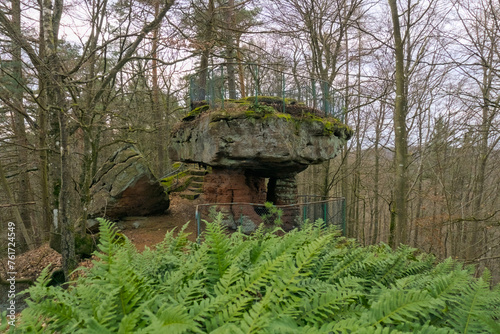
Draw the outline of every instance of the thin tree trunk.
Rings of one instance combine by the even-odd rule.
[[[237,99],[236,88],[236,81],[234,65],[235,57],[234,50],[235,52],[234,39],[234,34],[233,30],[236,23],[234,19],[234,9],[235,5],[234,0],[227,0],[227,7],[225,11],[225,16],[227,31],[227,44],[226,49],[227,57],[226,55],[228,77],[228,81],[229,99]]]
[[[13,111],[13,129],[16,137],[18,166],[20,170],[16,193],[17,202],[23,203],[33,201],[33,194],[28,173],[28,149],[29,143],[27,137],[24,116],[19,111],[24,111],[23,100],[23,87],[21,46],[14,42],[12,46],[13,68],[14,90],[13,97],[14,105],[17,110]],[[12,1],[12,21],[15,29],[21,34],[21,9],[19,0]],[[28,207],[24,206],[19,208],[23,222],[28,231],[36,235],[32,221],[31,212]]]
[[[158,176],[162,176],[165,168],[165,149],[163,143],[163,139],[166,133],[162,133],[164,121],[162,115],[159,96],[158,71],[157,61],[158,55],[158,45],[160,25],[153,30],[152,53],[152,85],[153,113],[156,125],[157,132],[156,139],[157,166],[156,171]],[[160,6],[157,0],[154,5],[155,17],[158,15]]]
[[[395,172],[394,197],[394,232],[392,247],[397,247],[400,243],[407,244],[407,193],[408,189],[407,170],[407,139],[406,120],[407,106],[405,86],[406,82],[404,64],[404,45],[401,37],[398,8],[396,0],[388,0],[390,5],[393,28],[393,33],[395,49],[396,67],[396,93],[394,113],[393,119],[394,123],[395,141]]]
[[[55,10],[53,11],[51,0],[44,0],[43,5],[44,40],[45,44],[46,65],[50,72],[47,76],[47,98],[49,114],[52,118],[52,130],[57,131],[57,135],[53,136],[53,151],[59,151],[59,159],[51,159],[52,166],[58,164],[57,174],[53,176],[54,185],[58,191],[58,226],[60,230],[61,240],[61,245],[62,265],[66,280],[68,280],[70,271],[74,269],[75,261],[74,228],[70,218],[69,204],[71,188],[70,184],[71,178],[70,172],[71,168],[69,160],[69,136],[67,126],[67,111],[65,94],[63,89],[64,85],[62,74],[62,67],[57,52],[59,22],[63,4],[62,0],[56,0],[54,4]],[[57,119],[57,123],[53,122]]]
[[[208,10],[206,14],[208,19],[206,24],[204,38],[204,44],[200,62],[200,71],[198,83],[198,101],[206,100],[207,79],[208,75],[209,56],[211,52],[211,48],[208,44],[210,43],[213,33],[213,19],[215,8],[214,0],[209,0],[208,5]]]

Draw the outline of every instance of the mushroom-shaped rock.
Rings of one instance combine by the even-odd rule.
[[[169,201],[168,196],[158,180],[154,176],[149,168],[145,159],[134,146],[128,145],[115,152],[104,164],[98,171],[95,176],[90,190],[91,194],[91,201],[88,212],[91,217],[107,217],[113,219],[118,219],[127,216],[138,216],[162,213],[169,208]]]
[[[317,164],[333,158],[337,155],[340,149],[352,135],[352,130],[334,118],[318,117],[319,111],[299,104],[286,104],[283,114],[283,104],[273,103],[250,103],[248,99],[234,102],[225,101],[224,108],[211,109],[207,106],[200,106],[187,115],[173,130],[169,154],[172,159],[190,163],[194,162],[212,166],[212,173],[205,176],[204,189],[205,200],[209,203],[258,203],[271,202],[277,205],[288,205],[297,203],[297,187],[295,176],[312,164]],[[239,206],[237,210],[232,206],[219,206],[230,221],[245,221],[249,219],[257,224],[260,217],[251,206]],[[295,221],[297,208],[293,208],[284,213],[291,229]]]

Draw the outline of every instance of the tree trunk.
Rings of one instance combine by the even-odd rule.
[[[49,151],[47,141],[48,124],[47,123],[47,95],[42,92],[46,92],[46,84],[47,80],[45,71],[41,71],[38,83],[40,93],[38,99],[38,125],[39,123],[38,139],[40,180],[39,178],[41,194],[42,220],[42,226],[43,226],[41,239],[45,241],[49,239],[52,226],[51,198],[49,188],[50,182],[49,177]],[[40,12],[39,59],[45,59],[45,49],[43,11]]]
[[[236,81],[234,65],[235,58],[234,49],[235,49],[234,42],[234,34],[233,30],[236,23],[234,19],[234,0],[227,0],[227,6],[225,12],[225,16],[227,32],[226,51],[227,55],[226,56],[228,77],[228,81],[229,99],[237,99],[236,90]]]
[[[207,96],[206,95],[208,71],[209,59],[211,51],[211,46],[208,45],[211,41],[213,33],[213,23],[215,7],[214,0],[209,0],[208,5],[208,10],[206,14],[208,19],[206,25],[205,29],[205,33],[203,39],[204,44],[201,56],[200,65],[200,71],[198,83],[198,92],[197,96],[199,101],[206,100]]]
[[[246,89],[244,71],[242,55],[241,53],[239,43],[240,45],[240,39],[238,36],[236,43],[236,55],[238,66],[239,81],[241,97],[242,98],[246,97]]]
[[[157,64],[158,52],[158,45],[160,26],[158,26],[153,30],[152,53],[152,100],[153,113],[157,132],[156,139],[157,166],[156,171],[158,177],[162,176],[165,168],[165,151],[163,138],[167,135],[164,131],[164,120],[163,120],[159,97],[160,93],[158,81],[158,68]],[[159,0],[154,3],[155,17],[159,14]]]
[[[405,88],[406,80],[404,66],[404,45],[401,37],[398,8],[396,0],[388,0],[390,5],[393,28],[393,33],[395,50],[396,66],[395,79],[396,77],[396,93],[394,113],[393,117],[395,136],[395,157],[394,161],[395,165],[394,204],[394,235],[392,238],[392,247],[397,247],[400,243],[407,244],[407,193],[408,189],[407,170],[407,137],[406,122],[407,104]]]
[[[17,159],[18,167],[20,171],[17,184],[16,197],[18,203],[24,203],[33,201],[33,194],[28,173],[28,150],[29,144],[26,133],[25,120],[22,111],[24,111],[23,98],[23,86],[22,65],[21,46],[14,42],[12,45],[12,54],[14,89],[12,97],[15,110],[12,112],[13,128],[16,139]],[[20,35],[21,31],[21,9],[19,0],[16,0],[12,2],[12,20],[14,28]],[[26,206],[21,206],[19,209],[24,225],[29,232],[36,235],[31,216],[32,210]]]
[[[58,218],[57,225],[59,230],[54,233],[60,233],[61,245],[62,265],[66,280],[68,280],[70,271],[74,269],[75,261],[74,236],[74,228],[70,218],[69,208],[71,187],[71,167],[69,161],[69,155],[68,143],[69,136],[67,126],[67,106],[64,89],[65,85],[63,80],[61,63],[57,53],[59,22],[63,4],[62,0],[55,0],[54,6],[55,10],[53,11],[53,3],[49,0],[43,0],[43,24],[46,61],[46,68],[51,70],[46,76],[47,82],[46,88],[48,108],[51,119],[52,131],[52,150],[58,158],[51,159],[51,165],[56,167],[53,176],[54,191],[57,191],[57,196]],[[55,153],[59,150],[59,154]]]

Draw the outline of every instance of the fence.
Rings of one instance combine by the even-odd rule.
[[[196,106],[198,101],[205,101],[213,107],[218,104],[224,109],[224,99],[238,99],[249,96],[254,96],[257,104],[257,96],[270,96],[283,98],[283,109],[286,101],[294,100],[304,104],[309,107],[323,111],[325,116],[332,116],[344,122],[344,97],[327,82],[293,74],[268,66],[254,64],[220,64],[198,72],[190,77],[190,98],[191,106]],[[233,70],[236,65],[237,71]],[[228,72],[233,73],[228,76]]]
[[[324,221],[327,226],[335,225],[345,236],[346,226],[346,219],[345,198],[324,198],[320,200],[309,202],[308,200],[322,198],[318,196],[299,196],[299,203],[291,205],[283,205],[271,206],[263,204],[247,203],[233,203],[201,204],[196,206],[196,210],[195,217],[197,225],[197,237],[201,235],[204,229],[204,225],[203,221],[212,221],[217,214],[221,213],[223,217],[222,223],[231,229],[235,230],[241,228],[244,233],[250,233],[254,231],[256,227],[262,223],[269,225],[274,225],[278,219],[281,221],[285,230],[301,226],[306,220],[313,221],[320,219]]]

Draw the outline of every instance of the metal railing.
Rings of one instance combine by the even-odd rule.
[[[255,97],[254,102],[258,103],[257,96],[267,96],[281,98],[284,112],[286,102],[295,101],[309,107],[320,110],[327,116],[331,116],[343,121],[345,116],[344,97],[339,91],[335,89],[326,81],[295,75],[270,66],[251,64],[229,64],[225,63],[213,66],[191,75],[189,97],[191,106],[197,106],[201,100],[213,107],[217,105],[223,109],[225,100],[230,99],[239,99],[247,97]],[[232,65],[237,68],[232,76],[228,76],[227,65]]]
[[[317,196],[300,196],[301,201],[298,204],[269,206],[269,205],[253,203],[222,203],[200,204],[196,206],[195,217],[197,228],[197,238],[201,235],[204,229],[204,221],[210,221],[214,220],[217,214],[222,213],[222,223],[231,229],[235,230],[241,227],[244,233],[249,233],[262,223],[269,225],[275,225],[279,223],[295,227],[299,227],[306,221],[314,222],[321,218],[327,226],[335,225],[345,236],[346,228],[346,203],[345,198],[334,198],[330,197],[315,201],[304,201],[304,199],[320,198]]]

